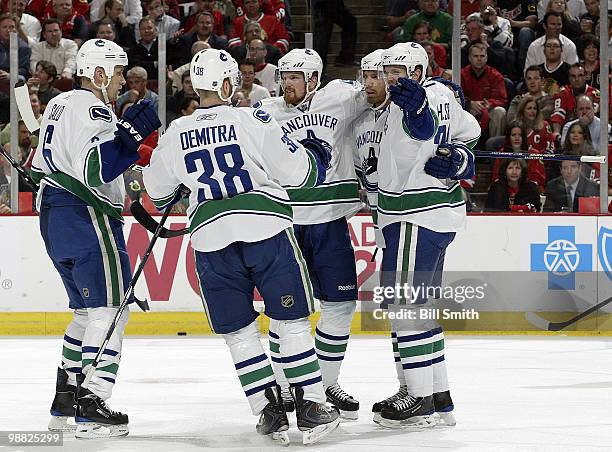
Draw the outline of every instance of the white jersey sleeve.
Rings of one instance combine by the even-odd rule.
[[[120,218],[125,194],[123,179],[117,176],[117,168],[126,168],[137,159],[137,155],[125,155],[118,153],[112,143],[115,137],[116,121],[115,114],[89,91],[83,90],[75,90],[58,95],[46,107],[41,126],[41,139],[32,166],[34,179],[41,180],[41,190],[48,184],[71,192],[88,204],[104,213]]]

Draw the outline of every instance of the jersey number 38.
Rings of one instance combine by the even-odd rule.
[[[191,152],[184,156],[184,160],[188,174],[201,172],[196,181],[208,187],[198,189],[198,202],[203,202],[207,200],[218,200],[232,197],[240,193],[248,192],[253,189],[253,183],[247,170],[243,168],[244,161],[239,144],[231,144],[217,147],[211,153],[207,148]],[[224,174],[221,179],[213,177],[216,167]],[[235,185],[237,180],[241,183],[241,189]],[[201,162],[199,166],[196,162]],[[213,164],[213,158],[216,164]]]

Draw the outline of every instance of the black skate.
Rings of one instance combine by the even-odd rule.
[[[419,430],[425,428],[433,427],[436,424],[431,415],[434,413],[433,396],[421,397],[416,397],[408,395],[384,407],[381,412],[381,418],[380,425],[390,428],[413,428]]]
[[[283,403],[285,408],[285,412],[288,413],[295,411],[295,402],[292,395],[290,390],[289,387],[285,387],[287,388],[281,388],[281,395]]]
[[[339,415],[337,411],[323,403],[318,403],[303,398],[304,392],[302,388],[298,386],[292,387],[291,389],[296,406],[296,411],[297,423],[299,430],[303,432],[303,444],[305,445],[314,443],[328,435],[339,425]]]
[[[327,388],[326,393],[327,400],[340,414],[341,418],[349,420],[357,420],[358,418],[359,402],[347,393],[336,383],[336,384]]]
[[[400,399],[409,395],[408,394],[407,388],[405,385],[401,385],[398,391],[393,395],[379,402],[377,402],[373,405],[372,410],[374,414],[373,421],[378,424],[380,424],[381,418],[381,413],[383,408]]]
[[[270,435],[271,438],[284,446],[289,446],[289,441],[288,432],[289,424],[281,395],[281,388],[277,385],[273,387],[265,389],[265,396],[269,402],[261,413],[258,423],[256,427],[257,432],[263,435]]]
[[[76,412],[76,386],[67,384],[68,378],[67,372],[60,368],[57,370],[56,393],[50,409],[51,418],[48,427],[49,431],[67,432],[76,430],[75,416]]]
[[[435,409],[437,426],[456,426],[456,420],[453,413],[454,407],[450,394],[450,391],[443,392],[433,393],[433,401]]]
[[[128,415],[111,410],[102,399],[88,390],[83,388],[79,388],[79,395],[77,401],[76,417],[77,429],[75,435],[76,438],[90,439],[97,438],[104,438],[120,436],[125,436],[129,433],[128,424]]]

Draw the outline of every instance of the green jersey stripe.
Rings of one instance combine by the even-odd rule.
[[[399,212],[410,213],[410,211],[417,210],[443,204],[463,203],[463,195],[460,185],[457,183],[453,188],[448,191],[444,189],[415,193],[405,193],[398,196],[390,196],[383,193],[379,193],[378,204],[378,213],[387,211],[390,212]]]
[[[308,189],[287,189],[291,203],[304,203],[326,201],[355,200],[359,200],[359,196],[358,192],[359,188],[359,183],[355,180],[343,182],[333,185],[320,186]]]

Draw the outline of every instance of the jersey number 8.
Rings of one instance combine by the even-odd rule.
[[[230,198],[240,193],[248,192],[253,189],[252,181],[247,170],[243,168],[244,162],[241,151],[240,146],[236,144],[222,146],[215,148],[212,154],[208,149],[203,149],[186,154],[184,159],[188,175],[199,171],[198,166],[195,162],[200,161],[203,171],[197,179],[200,183],[208,186],[211,196],[207,196],[205,188],[198,188],[198,203],[208,200],[219,200],[225,197]],[[215,170],[212,159],[215,159],[217,168],[225,174],[220,181],[213,177]],[[235,182],[238,177],[243,189],[239,192]],[[220,183],[224,184],[226,196],[225,196]],[[228,163],[228,155],[230,158],[230,163]]]

